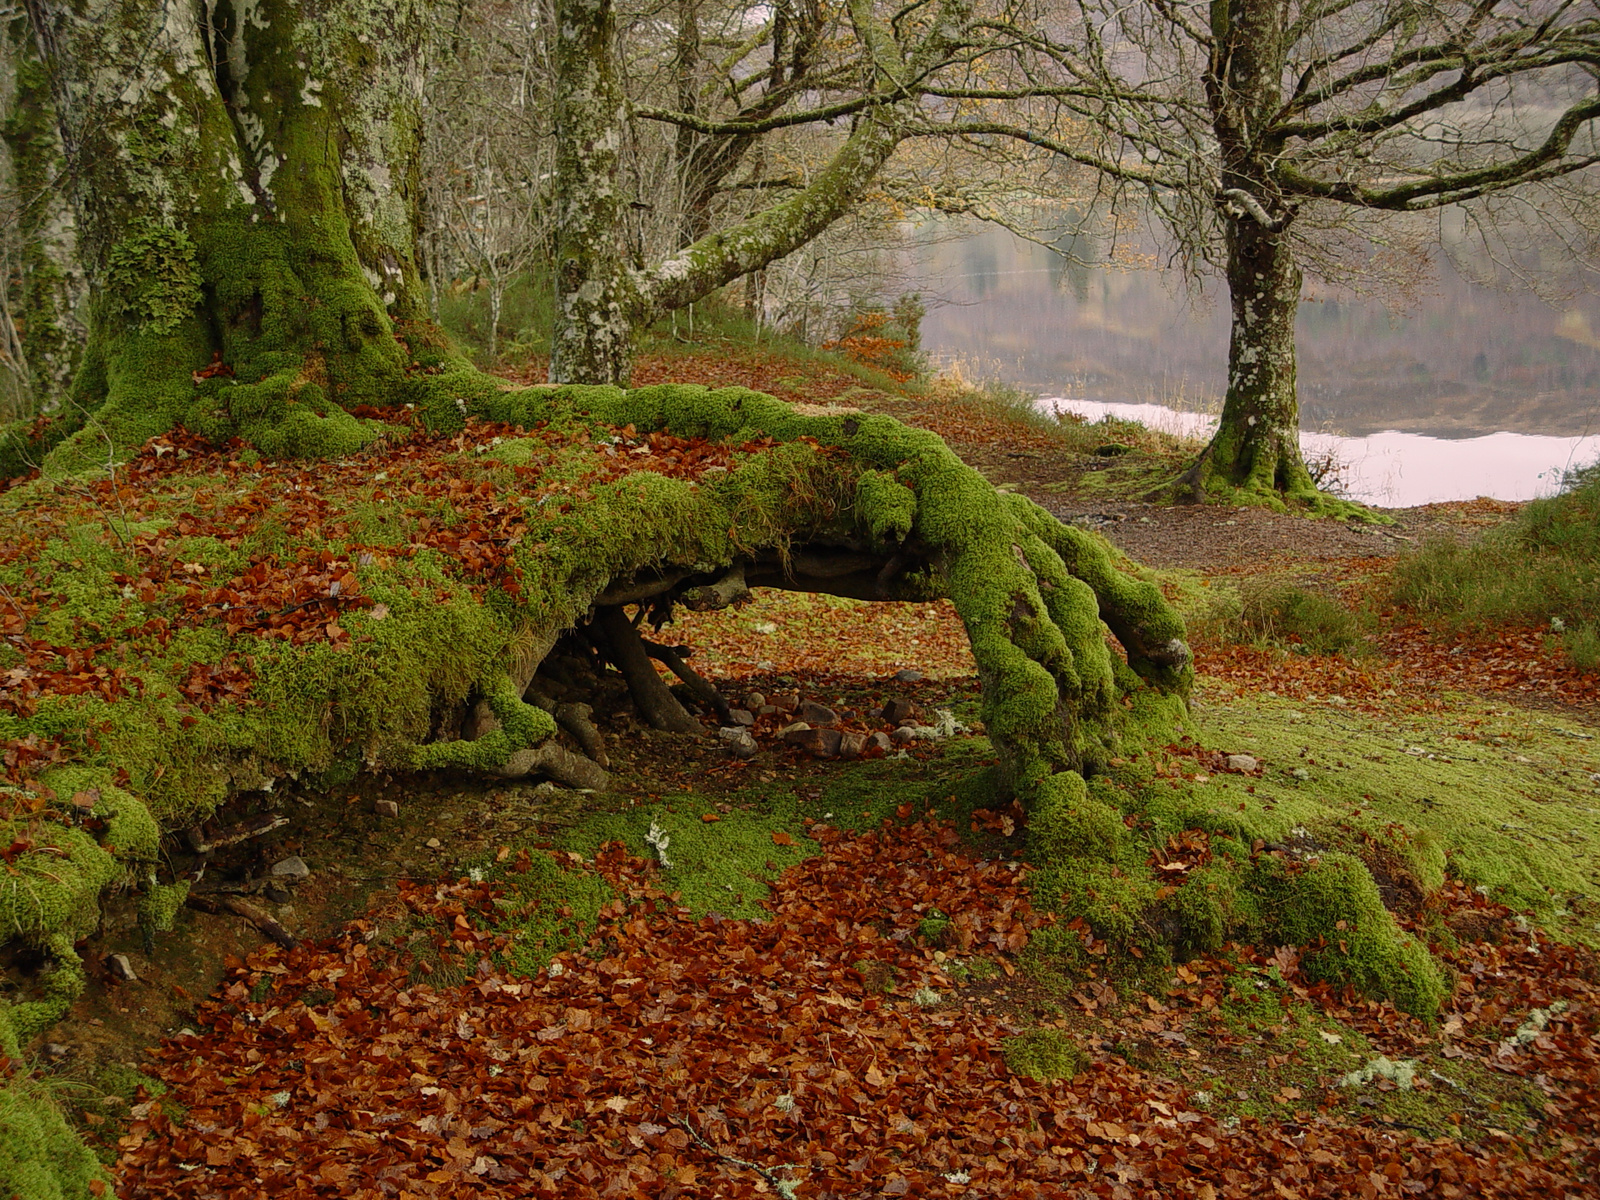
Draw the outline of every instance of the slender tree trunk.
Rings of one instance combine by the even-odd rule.
[[[637,301],[623,251],[625,207],[618,180],[625,102],[614,64],[615,14],[612,0],[556,0],[555,119],[557,141],[555,315],[549,378],[554,383],[626,384],[630,373]]]
[[[356,449],[379,431],[345,411],[355,403],[395,401],[413,355],[396,340],[396,323],[426,317],[415,255],[421,56],[426,10],[422,0],[335,0],[311,10],[285,0],[264,0],[250,7],[180,0],[29,0],[29,10],[50,77],[91,291],[88,348],[73,387],[74,400],[94,416],[88,427],[53,452],[49,468],[72,471],[108,459],[179,422],[208,437],[243,436],[270,454],[330,454]]]
[[[1185,479],[1194,499],[1203,500],[1206,492],[1241,490],[1259,494],[1314,498],[1316,492],[1300,453],[1296,380],[1295,325],[1302,281],[1285,231],[1265,228],[1247,215],[1229,222],[1227,278],[1232,312],[1227,393],[1217,433]]]

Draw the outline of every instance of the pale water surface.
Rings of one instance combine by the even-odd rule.
[[[1357,296],[1308,293],[1297,321],[1303,446],[1311,453],[1335,452],[1350,496],[1370,503],[1403,506],[1483,495],[1524,500],[1555,490],[1562,472],[1600,457],[1600,298],[1583,295],[1562,306],[1476,285],[1442,264],[1436,282],[1402,315]],[[931,299],[922,344],[937,363],[958,365],[969,378],[997,378],[1034,390],[1051,403],[1094,417],[1107,412],[1199,432],[1219,406],[1226,370],[1228,315],[1225,297],[1188,298],[1169,271],[1082,267],[989,225],[955,238],[946,224],[916,245],[905,279]]]

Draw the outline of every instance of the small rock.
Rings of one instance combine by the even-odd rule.
[[[292,893],[282,886],[275,883],[269,883],[264,887],[263,892],[267,899],[276,904],[287,904],[292,898]]]
[[[106,961],[107,966],[113,976],[125,982],[138,982],[138,977],[130,961],[126,955],[118,954],[109,955]]]
[[[758,716],[766,716],[775,714],[779,711],[773,704],[764,704],[755,710]]]
[[[808,730],[812,727],[804,721],[798,721],[789,725],[778,731],[778,737],[787,739],[790,734]]]
[[[426,848],[433,850],[438,850],[442,849],[442,842],[436,838],[430,838],[425,843]]]
[[[917,670],[911,669],[903,669],[896,672],[894,678],[897,682],[906,683],[912,683],[922,681],[925,677],[923,673]]]
[[[725,727],[719,730],[719,736],[730,756],[739,759],[751,759],[758,753],[758,746],[755,740],[746,729],[739,727]]]
[[[846,732],[841,735],[838,754],[843,760],[852,761],[860,758],[865,750],[868,740],[866,735],[855,732]]]
[[[1292,777],[1301,781],[1305,781],[1310,779],[1310,772],[1304,768],[1294,768],[1291,772]]]
[[[894,730],[890,736],[892,743],[903,745],[916,741],[919,737],[916,728],[909,726],[902,726]]]
[[[291,856],[274,864],[271,869],[271,874],[276,877],[302,879],[308,877],[311,873],[310,869],[300,856]]]
[[[801,704],[799,710],[799,716],[802,721],[814,726],[832,726],[838,724],[839,716],[835,711],[821,704],[808,700]]]
[[[808,752],[817,758],[830,759],[839,756],[843,735],[836,729],[815,729],[809,728],[784,736],[785,743]]]
[[[762,693],[756,692],[750,692],[743,699],[743,706],[752,711],[759,711],[763,706],[767,704],[767,698]]]
[[[886,753],[891,749],[893,744],[890,735],[882,731],[875,731],[868,736],[867,741],[868,746]]]
[[[745,709],[731,709],[729,713],[729,720],[734,724],[740,726],[749,726],[755,724],[755,717],[753,713]]]
[[[904,724],[909,720],[917,715],[918,710],[916,704],[910,700],[902,697],[894,697],[885,703],[879,714],[882,719],[896,726]]]
[[[69,1048],[64,1044],[51,1042],[46,1044],[46,1051],[49,1057],[56,1059],[65,1058],[69,1052]]]
[[[1231,771],[1249,773],[1256,771],[1259,765],[1257,760],[1253,756],[1246,754],[1229,754],[1225,760],[1226,768]]]
[[[792,693],[779,693],[768,696],[768,702],[777,712],[785,714],[793,713],[799,706],[799,697]]]
[[[376,816],[397,817],[399,812],[398,804],[395,800],[379,799],[374,802],[373,811]]]

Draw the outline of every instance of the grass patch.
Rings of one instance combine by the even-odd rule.
[[[1401,559],[1395,570],[1391,596],[1397,603],[1429,616],[1451,631],[1497,621],[1549,627],[1575,665],[1585,670],[1600,670],[1600,501],[1600,463],[1569,474],[1558,496],[1529,503],[1511,523],[1467,546],[1438,540]]]

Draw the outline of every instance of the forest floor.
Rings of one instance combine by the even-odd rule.
[[[894,728],[876,713],[896,699],[942,729],[893,758],[819,762],[777,741],[782,712],[758,718],[753,761],[609,714],[616,789],[600,798],[529,786],[390,776],[275,799],[296,820],[225,865],[248,878],[295,854],[311,874],[280,881],[272,914],[306,938],[294,951],[264,945],[244,923],[189,913],[153,953],[115,910],[91,961],[124,954],[140,980],[98,979],[48,1051],[129,1196],[1116,1196],[1585,1196],[1600,1188],[1600,922],[1600,724],[1595,677],[1572,670],[1537,630],[1497,629],[1444,639],[1378,599],[1395,555],[1429,537],[1473,538],[1516,511],[1485,500],[1384,513],[1392,523],[1357,527],[1253,509],[1159,507],[1134,499],[1161,455],[1097,456],[1035,424],[817,360],[741,350],[646,356],[635,379],[748,385],[801,404],[866,407],[934,430],[993,481],[1103,534],[1158,576],[1192,620],[1200,675],[1194,736],[1163,751],[1156,778],[1283,806],[1286,830],[1308,804],[1428,830],[1450,848],[1453,882],[1426,898],[1396,869],[1384,899],[1454,972],[1455,991],[1434,1023],[1301,978],[1294,947],[1231,945],[1170,968],[1113,967],[1091,934],[1072,974],[1029,957],[1028,937],[1054,918],[1029,906],[1023,813],[971,786],[989,756],[966,637],[948,604],[865,604],[781,593],[672,626],[729,695],[817,700],[861,730]],[[1240,641],[1219,598],[1286,581],[1371,613],[1360,653],[1314,655],[1292,637]],[[1155,850],[1176,879],[1205,865],[1197,839]],[[1244,775],[1224,764],[1233,752],[1259,761]]]

